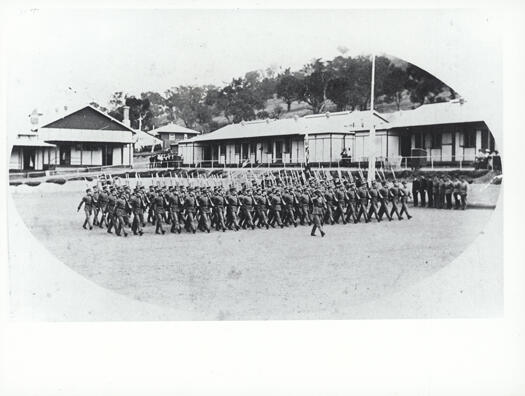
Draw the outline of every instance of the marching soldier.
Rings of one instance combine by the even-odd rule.
[[[186,220],[185,227],[187,231],[195,234],[197,226],[196,223],[195,214],[198,203],[197,202],[192,188],[188,188],[188,193],[184,200],[184,209]]]
[[[83,204],[84,206],[85,220],[83,224],[83,228],[87,230],[86,225],[88,225],[90,230],[92,230],[93,226],[91,222],[91,217],[93,210],[93,201],[92,192],[89,188],[86,190],[86,194],[82,199],[78,206],[77,211],[78,212],[81,208]]]
[[[311,236],[316,236],[315,231],[319,229],[322,237],[324,237],[325,233],[322,227],[322,221],[321,223],[323,205],[325,205],[324,201],[319,190],[315,190],[314,195],[312,201],[312,218],[313,226],[311,232]]]
[[[390,217],[392,218],[394,213],[398,216],[398,220],[402,220],[402,218],[399,212],[398,207],[399,199],[400,195],[399,186],[397,180],[395,180],[393,186],[389,189],[389,193],[392,206],[391,212],[390,213]]]
[[[212,204],[210,199],[208,193],[205,188],[202,188],[200,194],[197,199],[198,201],[198,206],[200,215],[199,228],[203,231],[210,233],[211,224],[210,215],[210,209]]]
[[[377,205],[378,207],[379,192],[377,188],[377,184],[375,180],[374,180],[370,189],[368,190],[370,198],[370,203],[369,210],[367,215],[369,219],[372,219],[372,214],[373,214],[378,222],[382,221],[381,220],[378,214],[378,210]]]
[[[378,191],[378,194],[380,206],[378,213],[380,219],[382,220],[383,215],[385,215],[389,221],[392,221],[392,218],[389,213],[387,204],[389,195],[389,191],[387,182],[388,181],[384,180],[381,187]]]
[[[408,213],[408,209],[407,205],[408,199],[410,196],[410,192],[407,185],[407,182],[403,180],[402,185],[399,190],[400,190],[401,202],[401,207],[400,216],[402,217],[403,213],[407,214],[407,219],[411,220],[412,216]],[[430,202],[430,193],[429,196],[429,206],[431,205]]]

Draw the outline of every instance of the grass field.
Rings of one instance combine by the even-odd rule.
[[[83,183],[70,182],[63,186],[41,187],[11,190],[18,212],[30,230],[58,259],[78,273],[97,284],[133,299],[176,309],[180,316],[172,319],[344,319],[355,316],[355,306],[386,297],[421,281],[449,265],[481,232],[494,211],[490,210],[453,211],[412,208],[413,219],[379,223],[326,226],[327,237],[311,237],[309,227],[249,231],[156,235],[152,226],[146,227],[144,237],[116,237],[98,229],[86,231],[81,228],[82,214],[76,212]]]

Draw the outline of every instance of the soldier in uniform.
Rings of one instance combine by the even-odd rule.
[[[170,217],[171,219],[171,225],[170,232],[173,233],[178,232],[180,235],[181,231],[180,217],[181,205],[181,199],[177,190],[174,187],[168,197]]]
[[[120,236],[122,231],[125,237],[129,236],[126,230],[126,222],[124,218],[126,211],[126,203],[123,190],[117,196],[115,203],[115,215],[116,219],[115,228],[116,235]]]
[[[235,187],[230,187],[230,193],[226,196],[227,208],[227,220],[226,225],[232,230],[232,226],[237,232],[240,228],[238,219],[239,205],[239,201]]]
[[[116,191],[114,187],[112,187],[109,191],[107,209],[107,215],[106,222],[108,226],[107,231],[108,233],[112,233],[112,228],[116,228],[115,206],[116,202],[116,194],[115,196]]]
[[[94,186],[93,187],[93,197],[92,195],[93,201],[93,226],[98,226],[99,224],[98,218],[99,210],[99,197],[100,193],[97,185],[96,185]]]
[[[198,206],[200,215],[199,228],[203,231],[210,232],[211,225],[210,214],[210,209],[212,204],[208,193],[204,187],[203,187],[197,199],[198,201]]]
[[[408,213],[408,209],[407,205],[408,199],[410,196],[410,190],[408,189],[407,182],[403,179],[402,184],[402,185],[399,190],[400,190],[400,195],[401,207],[400,216],[402,216],[404,212],[407,215],[407,219],[411,220],[412,216]],[[430,192],[429,194],[429,208],[431,204],[430,197]]]
[[[387,204],[389,195],[389,191],[387,181],[385,180],[380,184],[382,184],[381,188],[378,191],[379,203],[380,201],[380,207],[378,213],[379,217],[382,221],[383,215],[385,215],[389,221],[392,221],[392,218],[389,213]]]
[[[88,225],[90,230],[92,230],[93,226],[91,222],[91,217],[93,210],[93,198],[91,189],[87,188],[85,196],[82,199],[78,206],[77,211],[78,212],[81,208],[83,204],[84,206],[85,220],[83,224],[83,228],[87,230],[86,225]]]
[[[361,216],[363,216],[366,224],[370,221],[367,214],[368,210],[368,203],[369,197],[368,190],[365,183],[363,182],[359,187],[357,191],[359,203],[358,205],[359,207],[355,223],[360,222]]]
[[[165,200],[163,196],[161,190],[154,193],[152,201],[152,208],[154,216],[154,222],[156,227],[155,232],[157,234],[165,234],[165,231],[162,226],[164,215],[165,217]]]
[[[324,218],[324,221],[332,225],[335,223],[333,215],[335,198],[333,193],[330,188],[327,188],[324,194],[325,203],[326,203]]]
[[[378,222],[382,221],[381,220],[378,213],[378,208],[379,192],[377,187],[377,183],[374,179],[371,184],[372,184],[370,189],[368,190],[370,198],[370,203],[369,210],[367,216],[370,219],[372,219],[372,214],[373,214]]]
[[[461,205],[461,194],[460,196],[461,184],[459,178],[454,178],[453,181],[453,192],[454,202],[455,204],[454,209],[456,210],[460,209]]]
[[[430,207],[437,208],[439,207],[439,178],[436,176],[434,176],[432,186],[432,195],[433,199],[432,200],[432,206]]]
[[[461,205],[461,209],[464,210],[466,209],[467,200],[468,186],[468,182],[463,178],[464,177],[460,178],[460,189]]]
[[[108,188],[106,184],[102,189],[99,194],[98,201],[98,207],[100,214],[100,221],[98,221],[98,225],[100,229],[101,228],[105,225],[107,226],[106,216],[107,216],[108,193]]]
[[[426,197],[427,185],[427,181],[425,177],[423,176],[421,176],[420,184],[419,189],[420,196],[421,200],[421,207],[426,207]]]
[[[305,225],[306,224],[311,225],[310,212],[309,205],[310,207],[310,197],[308,193],[308,188],[304,187],[299,197],[299,213],[301,225]]]
[[[346,217],[347,196],[346,192],[342,183],[339,183],[334,195],[335,195],[336,208],[334,212],[334,219],[335,223],[338,223],[340,218],[342,220],[343,224],[347,224]]]
[[[225,199],[221,191],[221,187],[216,187],[213,194],[212,198],[213,206],[214,222],[217,232],[221,229],[224,233],[226,230],[224,210],[225,204]]]
[[[255,199],[256,211],[258,222],[258,226],[265,226],[269,230],[269,226],[267,216],[267,204],[268,200],[265,191],[259,188],[256,191]]]
[[[420,184],[421,184],[420,180],[418,176],[416,176],[413,181],[412,184],[413,205],[413,206],[416,207],[417,207],[419,202],[418,196],[419,197]]]
[[[399,220],[403,220],[399,212],[398,207],[399,200],[400,196],[399,185],[397,181],[398,180],[395,180],[393,185],[389,190],[389,195],[391,200],[392,206],[390,214],[391,219],[393,217],[394,213],[396,214]]]
[[[439,202],[439,209],[443,209],[445,206],[445,181],[442,175],[439,180],[438,186]]]
[[[253,218],[252,214],[253,208],[253,204],[254,204],[251,191],[249,188],[245,188],[244,192],[239,198],[241,206],[240,213],[241,217],[240,224],[244,230],[247,227],[249,227],[255,230],[255,226],[253,222]]]
[[[313,226],[311,231],[311,235],[314,236],[317,229],[319,229],[323,238],[325,234],[323,229],[321,220],[322,216],[322,209],[325,204],[320,191],[315,189],[314,194],[312,201],[312,218]]]
[[[288,226],[293,224],[297,228],[297,222],[294,213],[294,206],[296,201],[296,197],[293,193],[293,189],[288,187],[282,195],[283,209],[283,223]]]
[[[347,204],[346,221],[350,223],[351,219],[354,223],[359,223],[356,216],[357,212],[356,205],[358,205],[358,195],[354,183],[349,183],[347,191]]]
[[[185,228],[189,232],[195,233],[197,225],[196,223],[195,214],[197,206],[198,205],[192,188],[188,188],[188,193],[184,200],[184,209],[186,220]]]
[[[271,219],[268,223],[274,228],[275,223],[283,229],[283,225],[281,217],[282,204],[282,200],[279,192],[277,188],[274,188],[272,194],[270,198],[271,204]]]
[[[143,234],[142,228],[142,224],[139,212],[143,211],[142,206],[142,198],[141,200],[139,189],[136,187],[129,201],[130,207],[131,205],[133,215],[132,226],[131,228],[135,236],[138,234],[142,236]]]
[[[453,184],[450,178],[448,177],[447,176],[445,183],[445,192],[446,208],[448,209],[452,209],[452,198],[453,188]]]

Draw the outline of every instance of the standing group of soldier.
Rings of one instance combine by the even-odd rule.
[[[77,209],[84,207],[85,217],[83,228],[105,227],[108,233],[126,236],[131,232],[136,235],[143,235],[143,229],[148,223],[154,225],[156,234],[165,234],[168,228],[171,233],[189,232],[194,233],[199,230],[203,232],[247,229],[312,225],[311,235],[315,236],[318,229],[323,237],[325,224],[370,222],[375,219],[378,223],[385,219],[392,221],[395,215],[401,221],[404,215],[410,220],[407,204],[410,194],[406,181],[374,181],[369,185],[365,182],[339,179],[325,180],[312,179],[287,184],[280,180],[274,181],[264,180],[260,183],[244,184],[239,188],[219,186],[194,187],[181,185],[145,186],[138,184],[133,188],[108,181],[87,190]]]
[[[464,177],[456,177],[445,175],[437,175],[433,177],[416,176],[412,183],[412,188],[413,202],[415,207],[419,206],[423,207],[443,209],[460,209],[465,210],[467,205],[468,183]]]

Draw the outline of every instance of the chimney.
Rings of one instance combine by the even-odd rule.
[[[39,126],[39,118],[42,114],[38,112],[39,111],[35,108],[29,116],[30,117],[31,129],[32,132],[36,132],[38,130]]]
[[[130,127],[130,116],[129,118],[130,107],[128,106],[124,106],[123,109],[123,124],[127,126],[128,127]]]

